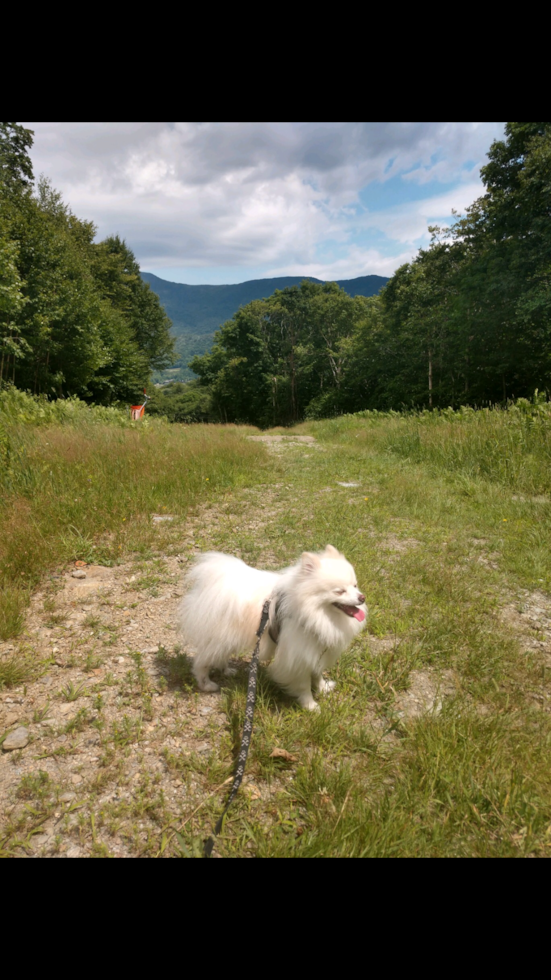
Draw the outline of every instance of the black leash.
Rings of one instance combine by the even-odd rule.
[[[213,835],[204,843],[204,857],[210,857],[214,846],[214,838],[220,832],[224,818],[242,782],[253,730],[253,720],[256,695],[258,668],[258,659],[260,642],[268,621],[271,597],[264,601],[259,627],[256,634],[257,640],[251,660],[249,671],[245,718],[243,731],[237,767],[233,783],[224,809],[215,827]]]

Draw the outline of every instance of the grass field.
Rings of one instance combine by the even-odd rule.
[[[17,392],[11,392],[4,405],[0,396],[0,452],[0,520],[3,528],[0,538],[0,639],[6,639],[20,631],[30,592],[46,573],[74,558],[113,565],[124,553],[148,554],[152,540],[159,541],[149,516],[158,509],[185,516],[190,507],[230,488],[245,485],[261,477],[263,453],[254,443],[244,442],[237,427],[196,426],[192,427],[130,423],[127,413],[102,408],[91,410],[81,402],[45,404]]]
[[[130,428],[11,424],[11,475],[4,473],[0,567],[3,580],[1,677],[5,695],[35,690],[25,722],[37,738],[19,753],[3,753],[2,765],[22,767],[20,780],[11,779],[0,840],[5,853],[64,853],[66,842],[77,839],[83,854],[199,855],[221,808],[239,742],[246,692],[246,664],[214,696],[198,695],[192,684],[188,660],[176,637],[148,659],[126,644],[128,664],[109,671],[113,638],[105,624],[70,630],[55,618],[57,584],[47,576],[79,559],[137,575],[135,610],[151,608],[177,556],[182,570],[194,553],[214,547],[266,568],[281,567],[306,551],[334,544],[352,561],[369,606],[368,627],[335,668],[336,691],[320,699],[320,714],[303,712],[262,674],[246,783],[232,807],[215,850],[222,856],[493,856],[546,855],[551,845],[550,705],[551,633],[550,565],[551,421],[546,406],[524,404],[507,412],[350,416],[267,433],[283,440],[249,441],[254,430],[211,426]],[[47,703],[80,705],[71,730],[54,729],[50,740],[38,732],[45,696],[36,679],[52,669],[51,643],[38,650],[24,624],[26,598],[40,589],[40,616],[50,618],[55,643],[65,646],[66,683],[51,682]],[[76,760],[90,731],[97,740],[97,760],[82,769],[77,820],[63,811],[64,778],[38,760],[62,747],[66,763]],[[122,578],[111,598],[113,622],[125,613]],[[32,841],[61,811],[59,829],[37,848]],[[96,657],[108,672],[96,681],[84,667]],[[173,522],[152,526],[151,513],[172,515]],[[107,617],[108,596],[87,619]],[[315,443],[294,441],[295,435],[313,435]],[[126,788],[115,797],[108,795],[114,784]]]

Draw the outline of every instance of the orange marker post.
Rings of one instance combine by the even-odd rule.
[[[144,416],[146,402],[149,400],[144,388],[144,404],[136,406],[137,405],[131,406],[131,416],[132,420],[138,420]]]

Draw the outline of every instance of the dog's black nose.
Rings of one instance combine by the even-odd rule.
[[[362,604],[365,602],[365,597],[363,594],[359,594],[358,597],[358,601],[361,605]]]

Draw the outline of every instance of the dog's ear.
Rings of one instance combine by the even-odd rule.
[[[319,556],[313,553],[304,552],[301,557],[301,566],[303,571],[310,574],[320,567],[321,564]]]
[[[341,554],[333,545],[328,544],[325,549],[325,555],[331,558],[340,558]]]

